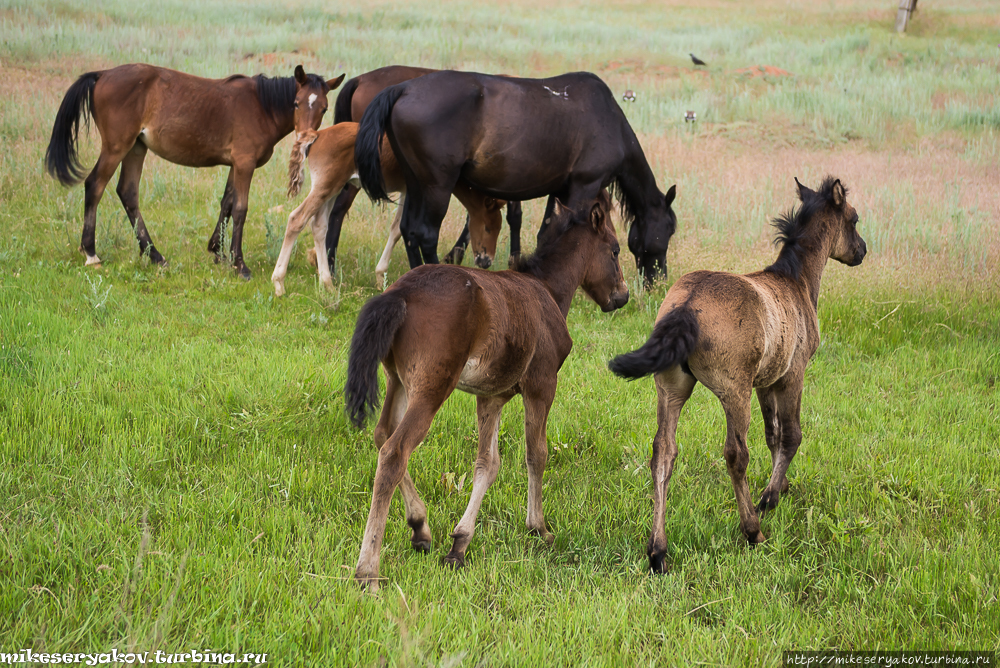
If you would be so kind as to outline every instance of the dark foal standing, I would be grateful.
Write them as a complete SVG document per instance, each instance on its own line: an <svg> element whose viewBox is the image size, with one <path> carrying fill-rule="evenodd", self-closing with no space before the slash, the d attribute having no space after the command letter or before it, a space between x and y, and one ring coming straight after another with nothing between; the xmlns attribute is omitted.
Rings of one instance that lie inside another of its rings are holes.
<svg viewBox="0 0 1000 668"><path fill-rule="evenodd" d="M348 80L339 92L334 108L334 123L359 122L372 99L385 88L440 70L426 68L393 65L371 71ZM338 196L329 217L326 244L330 268L334 267L337 249L344 219L360 189L349 182ZM520 254L520 233L522 217L521 202L508 201L506 218L511 233L509 265L513 267ZM469 217L455 246L444 258L446 263L461 264L466 249L470 242Z"/></svg>
<svg viewBox="0 0 1000 668"><path fill-rule="evenodd" d="M83 75L69 88L57 113L45 160L49 173L66 186L77 184L84 174L76 149L81 118L92 116L102 139L101 154L85 182L85 212L81 246L87 265L100 264L95 245L97 207L108 182L121 164L117 193L137 236L140 248L154 263L165 264L163 256L155 249L138 207L138 190L147 149L169 161L190 167L230 166L218 222L207 248L219 259L221 231L230 215L233 221L231 261L242 277L251 277L242 257L242 235L247 211L249 190L253 172L271 158L275 144L295 127L296 104L306 111L322 96L324 110L327 92L339 85L345 75L329 81L296 67L296 77L280 78L233 76L217 81L145 64L131 64Z"/></svg>
<svg viewBox="0 0 1000 668"><path fill-rule="evenodd" d="M851 266L858 266L866 255L866 245L856 228L858 213L846 200L846 191L839 180L828 177L816 193L797 182L802 207L776 219L781 247L777 261L762 271L744 275L699 270L682 276L670 289L661 304L650 339L639 350L614 358L608 365L615 374L631 379L654 374L658 400L658 429L653 442L652 470L654 509L652 530L647 549L652 571L664 572L667 544L664 526L666 494L678 449L675 435L680 412L699 380L720 399L728 422L724 456L736 495L742 533L752 545L764 541L757 512L774 508L789 484L785 474L801 442L800 409L805 369L820 342L817 306L822 273L829 257ZM756 509L752 502L745 474L749 459L747 438L752 390L756 388L773 465L771 477Z"/></svg>
<svg viewBox="0 0 1000 668"><path fill-rule="evenodd" d="M374 436L378 454L372 501L355 575L358 582L377 590L380 552L390 500L397 486L402 491L413 548L427 552L432 539L424 506L407 471L408 458L427 433L435 414L455 388L477 395L479 446L469 506L452 534L454 543L444 563L462 566L482 500L499 471L498 430L502 408L515 394L522 394L525 413L526 456L529 479L527 527L551 542L542 509L542 475L547 460L546 421L555 395L558 371L573 345L565 322L573 296L579 286L606 312L625 305L629 295L618 262L618 243L608 213L610 199L605 195L576 214L556 203L554 220L534 256L523 260L518 271L493 272L456 266L430 265L416 268L399 279L384 294L369 300L360 313L351 345L345 394L350 419L360 427L379 402L378 365L383 364L387 381L386 398Z"/></svg>
<svg viewBox="0 0 1000 668"><path fill-rule="evenodd" d="M630 224L629 247L646 282L666 273L666 251L677 222L671 207L676 188L661 194L636 137L608 87L595 75L581 71L547 79L525 79L441 70L385 89L368 106L359 128L355 160L362 186L375 201L387 200L379 163L379 147L383 135L387 135L405 174L408 188L400 226L411 266L437 262L437 241L441 222L447 210L452 189L459 180L484 193L500 199L521 200L549 196L544 221L551 216L556 196L571 209L594 197L606 186L618 191L623 217Z"/></svg>

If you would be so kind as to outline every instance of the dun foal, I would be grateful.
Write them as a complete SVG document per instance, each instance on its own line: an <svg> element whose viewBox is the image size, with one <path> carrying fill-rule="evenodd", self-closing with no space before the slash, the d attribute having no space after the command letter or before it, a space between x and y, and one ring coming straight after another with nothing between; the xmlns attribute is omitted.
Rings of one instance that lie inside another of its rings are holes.
<svg viewBox="0 0 1000 668"><path fill-rule="evenodd" d="M658 400L658 429L653 442L652 470L654 507L653 526L647 549L652 571L663 573L667 544L664 526L666 493L678 449L675 435L680 411L699 380L720 399L728 422L724 455L736 496L743 534L752 545L764 541L757 512L774 508L789 485L785 474L801 442L800 411L804 372L821 339L816 311L822 273L829 257L853 267L862 263L867 246L857 231L858 212L846 201L846 190L839 180L828 177L816 192L796 182L802 207L775 219L781 249L777 261L762 271L743 276L702 270L684 275L671 287L661 305L650 339L639 350L614 358L608 365L615 374L631 379L654 374ZM753 387L757 391L773 465L771 477L756 508L752 503L745 474L749 458L747 439Z"/></svg>
<svg viewBox="0 0 1000 668"><path fill-rule="evenodd" d="M453 533L453 546L443 562L462 567L482 500L499 471L498 431L502 408L515 394L522 394L525 413L526 458L529 478L527 527L551 543L542 508L542 475L547 460L546 421L556 392L557 373L573 345L565 322L574 293L579 286L606 312L625 305L629 294L618 263L619 247L609 216L610 199L605 192L601 198L584 204L582 215L557 204L553 221L534 256L523 259L518 270L496 272L446 265L424 265L409 271L382 295L373 298L362 308L351 345L345 394L349 416L359 428L379 402L378 366L381 361L387 378L386 400L373 436L378 450L373 496L355 575L357 582L377 590L380 552L390 500L397 485L401 490L415 550L428 551L432 541L425 508L406 469L411 454L426 435L436 412L456 388L477 395L479 445L470 503Z"/></svg>
<svg viewBox="0 0 1000 668"><path fill-rule="evenodd" d="M298 132L289 163L289 196L296 196L301 186L307 155L311 179L311 188L306 198L289 216L283 244L271 278L277 296L285 295L284 281L294 242L306 224L310 223L313 234L316 264L320 280L327 289L333 290L330 264L326 246L328 220L337 196L355 176L354 149L358 123L343 122L317 132L306 130ZM492 263L502 224L500 210L505 202L476 192L463 184L457 184L453 193L469 212L472 242L477 264L487 267ZM381 162L386 186L392 191L405 193L406 187L401 170L387 142L383 142ZM377 286L384 287L393 248L400 238L399 223L402 210L400 206L392 223L386 246L376 268Z"/></svg>

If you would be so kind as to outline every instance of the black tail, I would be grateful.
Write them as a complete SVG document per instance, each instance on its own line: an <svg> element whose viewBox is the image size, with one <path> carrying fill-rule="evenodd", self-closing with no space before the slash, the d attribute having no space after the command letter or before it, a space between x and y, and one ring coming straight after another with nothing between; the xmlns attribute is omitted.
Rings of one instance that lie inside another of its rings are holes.
<svg viewBox="0 0 1000 668"><path fill-rule="evenodd" d="M390 119L393 107L399 98L405 92L408 81L385 89L374 98L367 108L359 125L355 147L355 164L359 179L363 187L374 202L390 201L385 189L380 160L380 149L386 126Z"/></svg>
<svg viewBox="0 0 1000 668"><path fill-rule="evenodd" d="M650 337L644 345L635 351L618 356L608 363L609 369L617 375L629 379L635 379L660 372L679 364L684 364L697 344L700 333L700 329L695 312L685 303L671 311L656 324Z"/></svg>
<svg viewBox="0 0 1000 668"><path fill-rule="evenodd" d="M396 333L406 318L406 306L404 298L396 291L390 291L368 300L359 314L350 348L347 379L344 392L347 412L352 423L359 428L363 427L373 409L379 405L378 365L388 354Z"/></svg>
<svg viewBox="0 0 1000 668"><path fill-rule="evenodd" d="M86 171L79 161L76 147L79 131L81 117L89 123L89 118L93 111L93 95L95 84L103 72L89 72L81 76L70 86L58 110L45 157L47 172L66 186L73 186L85 177Z"/></svg>
<svg viewBox="0 0 1000 668"><path fill-rule="evenodd" d="M345 122L349 122L353 120L351 110L353 95L359 84L360 77L355 77L350 80L342 87L340 92L337 97L334 108L334 124Z"/></svg>

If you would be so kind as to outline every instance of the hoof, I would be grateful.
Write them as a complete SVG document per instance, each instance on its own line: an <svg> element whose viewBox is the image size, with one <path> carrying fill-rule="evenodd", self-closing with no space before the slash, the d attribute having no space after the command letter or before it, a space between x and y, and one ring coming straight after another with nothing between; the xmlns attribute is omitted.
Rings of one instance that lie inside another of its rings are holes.
<svg viewBox="0 0 1000 668"><path fill-rule="evenodd" d="M509 256L508 261L508 268L513 269L517 268L520 258L520 253L514 253Z"/></svg>
<svg viewBox="0 0 1000 668"><path fill-rule="evenodd" d="M310 248L307 252L307 260L309 264L313 267L317 267L318 263L317 262L317 256L315 248Z"/></svg>
<svg viewBox="0 0 1000 668"><path fill-rule="evenodd" d="M99 257L95 255L87 255L86 257L85 266L92 266L100 268L102 263Z"/></svg>
<svg viewBox="0 0 1000 668"><path fill-rule="evenodd" d="M275 291L275 296L280 297L284 296L285 292L283 282L276 281L272 281Z"/></svg>
<svg viewBox="0 0 1000 668"><path fill-rule="evenodd" d="M244 265L242 266L236 266L235 268L240 278L246 281L251 280L252 274L250 270Z"/></svg>
<svg viewBox="0 0 1000 668"><path fill-rule="evenodd" d="M766 539L764 535L761 531L757 531L755 535L751 536L749 535L747 536L748 544L753 547L766 541Z"/></svg>
<svg viewBox="0 0 1000 668"><path fill-rule="evenodd" d="M411 543L412 547L415 551L419 553L426 554L430 552L432 545L430 540L412 540Z"/></svg>
<svg viewBox="0 0 1000 668"><path fill-rule="evenodd" d="M555 537L552 533L547 530L542 531L537 529L532 528L528 530L531 535L537 536L543 539L547 545L551 546L554 542Z"/></svg>
<svg viewBox="0 0 1000 668"><path fill-rule="evenodd" d="M442 565L450 567L456 570L465 566L465 557L461 554L450 553L441 559Z"/></svg>
<svg viewBox="0 0 1000 668"><path fill-rule="evenodd" d="M464 258L464 250L456 247L452 249L449 253L444 256L443 261L445 264L461 265Z"/></svg>
<svg viewBox="0 0 1000 668"><path fill-rule="evenodd" d="M778 505L780 497L778 493L772 490L768 490L763 493L757 506L758 512L763 513L774 509Z"/></svg>
<svg viewBox="0 0 1000 668"><path fill-rule="evenodd" d="M650 571L654 574L660 575L667 572L666 557L666 552L660 552L662 553L648 554L649 559Z"/></svg>
<svg viewBox="0 0 1000 668"><path fill-rule="evenodd" d="M378 576L363 576L355 573L355 583L361 588L373 594L378 592L379 587Z"/></svg>
<svg viewBox="0 0 1000 668"><path fill-rule="evenodd" d="M148 249L149 258L151 262L162 267L168 266L168 264L164 257L151 245Z"/></svg>

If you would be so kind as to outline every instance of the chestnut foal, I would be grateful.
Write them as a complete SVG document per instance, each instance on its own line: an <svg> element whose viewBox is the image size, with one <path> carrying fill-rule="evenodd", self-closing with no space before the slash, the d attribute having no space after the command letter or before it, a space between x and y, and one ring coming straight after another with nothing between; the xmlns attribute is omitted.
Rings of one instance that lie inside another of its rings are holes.
<svg viewBox="0 0 1000 668"><path fill-rule="evenodd" d="M547 529L542 509L542 475L547 460L546 423L556 389L558 371L573 346L565 321L578 286L606 312L622 307L629 297L618 260L619 246L609 215L610 197L603 191L601 197L585 204L579 214L557 203L551 225L533 256L522 259L517 270L495 272L449 265L425 264L408 272L383 294L372 299L361 310L351 345L345 394L348 413L355 425L362 427L379 400L378 366L381 361L387 378L386 400L373 436L379 453L371 505L355 575L356 581L376 591L379 578L379 558L390 501L397 485L402 493L414 549L428 552L432 540L424 505L407 470L409 457L426 435L436 413L456 388L477 395L479 445L470 500L466 511L451 535L455 542L443 563L462 567L483 497L499 471L498 432L502 408L515 394L522 394L525 413L526 458L529 477L527 527L550 543L554 537Z"/></svg>
<svg viewBox="0 0 1000 668"><path fill-rule="evenodd" d="M327 289L333 290L330 264L326 247L328 220L337 196L355 176L354 149L358 123L343 122L316 132L306 128L297 134L289 162L289 196L295 196L301 187L307 155L312 186L306 198L289 216L282 247L271 278L277 296L285 295L284 281L295 240L308 222L311 226L315 251L308 254L311 262L314 256L320 280ZM469 212L471 241L478 266L488 267L492 263L502 225L500 210L506 202L482 194L463 184L456 184L453 193ZM390 191L405 193L406 184L400 167L386 139L382 145L382 162L383 176ZM402 209L400 205L391 226L386 246L376 268L377 287L383 288L393 248L400 238L399 225Z"/></svg>
<svg viewBox="0 0 1000 668"><path fill-rule="evenodd" d="M829 176L815 192L796 182L802 206L774 220L781 248L777 261L762 271L744 275L699 270L682 276L670 289L661 304L650 339L639 349L615 358L608 365L617 376L633 379L654 374L658 403L658 429L654 439L651 463L654 505L653 526L647 549L651 570L664 573L667 544L664 525L666 494L678 448L675 436L679 414L699 380L720 399L727 419L727 435L723 453L736 495L742 533L752 545L763 541L758 512L773 509L788 486L786 472L801 442L800 410L805 368L820 342L817 308L821 277L828 257L853 267L862 263L867 246L855 227L859 218L840 181ZM773 465L771 477L756 508L752 503L746 477L749 455L747 439L751 407L751 392L756 388Z"/></svg>

